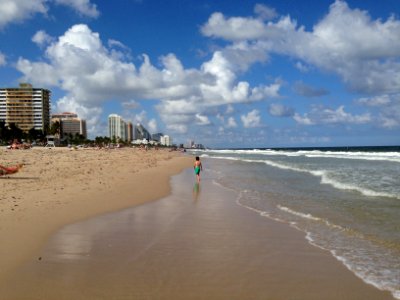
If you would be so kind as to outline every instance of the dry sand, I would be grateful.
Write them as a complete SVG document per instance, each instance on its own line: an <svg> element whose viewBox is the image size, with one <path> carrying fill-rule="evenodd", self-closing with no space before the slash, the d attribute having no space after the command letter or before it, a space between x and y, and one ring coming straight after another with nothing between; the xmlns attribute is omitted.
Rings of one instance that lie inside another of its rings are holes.
<svg viewBox="0 0 400 300"><path fill-rule="evenodd" d="M0 148L0 164L6 166L24 163L24 167L19 173L9 176L0 177L0 281L4 276L33 255L51 234L64 225L103 213L137 205L147 201L155 200L167 195L170 191L169 177L192 165L192 158L186 157L178 152L170 152L166 150L152 150L146 151L130 148L103 150L90 149L44 148L35 148L27 150L11 150Z"/></svg>

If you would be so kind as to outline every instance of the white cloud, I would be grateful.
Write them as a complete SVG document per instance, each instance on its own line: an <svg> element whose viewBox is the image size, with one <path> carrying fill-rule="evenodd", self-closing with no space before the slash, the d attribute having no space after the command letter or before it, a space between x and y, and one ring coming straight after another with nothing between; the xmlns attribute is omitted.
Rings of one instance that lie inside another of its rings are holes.
<svg viewBox="0 0 400 300"><path fill-rule="evenodd" d="M117 54L115 49L111 50L103 45L99 34L90 30L89 26L82 24L73 26L45 49L46 60L35 62L20 57L17 63L17 69L24 74L23 79L36 85L56 86L67 92L66 98L78 99L81 106L89 108L100 108L106 100L113 99L125 102L127 98L156 100L160 100L156 107L162 120L168 127L182 132L187 130L188 123L202 125L211 124L208 114L217 114L208 108L237 103L248 103L256 101L260 101L279 96L280 82L275 82L269 85L261 85L253 87L246 81L238 81L236 71L238 67L227 59L223 52L216 51L210 60L203 63L199 69L186 69L175 55L169 54L160 58L161 67L155 67L148 56L144 54L142 64L137 67L123 56ZM119 43L111 42L112 47Z"/></svg>
<svg viewBox="0 0 400 300"><path fill-rule="evenodd" d="M56 112L74 112L78 114L82 118L86 120L87 124L87 130L91 132L93 136L104 136L107 131L105 125L101 126L100 117L102 112L102 108L98 106L86 107L88 106L81 105L77 99L70 96L65 96L58 100L54 105Z"/></svg>
<svg viewBox="0 0 400 300"><path fill-rule="evenodd" d="M293 118L298 124L305 125L315 125L314 121L306 114L303 116L297 113L295 113L293 117Z"/></svg>
<svg viewBox="0 0 400 300"><path fill-rule="evenodd" d="M99 12L97 8L96 4L91 3L90 0L55 0L56 3L62 5L69 6L75 10L82 15L89 17L95 18L99 16Z"/></svg>
<svg viewBox="0 0 400 300"><path fill-rule="evenodd" d="M400 95L397 95L397 99L393 100L391 104L383 107L379 113L377 123L378 126L389 129L399 128L400 126Z"/></svg>
<svg viewBox="0 0 400 300"><path fill-rule="evenodd" d="M353 115L344 111L344 106L340 106L336 109L337 110L321 106L314 106L310 112L305 114L302 116L296 112L293 117L296 122L303 125L333 124L364 124L368 123L372 121L371 114L367 113L360 115Z"/></svg>
<svg viewBox="0 0 400 300"><path fill-rule="evenodd" d="M309 67L303 63L299 61L297 62L296 62L295 66L299 71L303 73L307 73L309 71Z"/></svg>
<svg viewBox="0 0 400 300"><path fill-rule="evenodd" d="M240 40L257 39L262 37L265 33L265 25L263 21L259 19L250 18L234 17L226 19L222 13L216 12L218 13L213 13L206 24L202 26L201 31L205 36L219 38L223 38L229 40Z"/></svg>
<svg viewBox="0 0 400 300"><path fill-rule="evenodd" d="M86 16L95 18L99 16L99 12L95 4L91 3L90 0L1 0L0 5L0 30L6 26L11 23L20 23L35 16L36 14L40 14L47 15L49 8L49 4L52 3L68 6L72 8L80 14Z"/></svg>
<svg viewBox="0 0 400 300"><path fill-rule="evenodd" d="M236 128L237 126L237 124L234 118L233 117L229 117L227 121L226 127L229 128Z"/></svg>
<svg viewBox="0 0 400 300"><path fill-rule="evenodd" d="M241 115L241 120L245 128L252 128L261 126L261 118L258 110L254 109L247 114L245 115Z"/></svg>
<svg viewBox="0 0 400 300"><path fill-rule="evenodd" d="M345 1L337 0L330 7L328 14L315 25L312 31L306 31L303 26L298 26L296 21L287 16L281 18L275 22L264 23L261 19L238 17L227 18L220 13L213 13L206 24L202 26L201 31L206 36L223 39L233 42L227 49L238 43L251 43L252 47L251 52L262 51L268 54L275 53L292 57L298 60L297 66L310 65L336 74L352 89L366 93L394 93L400 91L400 33L400 21L393 16L384 21L380 19L373 20L367 12L349 7Z"/></svg>
<svg viewBox="0 0 400 300"><path fill-rule="evenodd" d="M136 109L140 107L140 103L138 103L138 102L134 100L132 100L123 102L122 101L122 105L124 109L128 110L132 110Z"/></svg>
<svg viewBox="0 0 400 300"><path fill-rule="evenodd" d="M294 115L294 109L280 104L271 104L269 108L269 112L272 116L283 117L290 117Z"/></svg>
<svg viewBox="0 0 400 300"><path fill-rule="evenodd" d="M167 124L167 130L169 130L176 133L183 134L187 133L188 127L187 129L187 125L181 124Z"/></svg>
<svg viewBox="0 0 400 300"><path fill-rule="evenodd" d="M362 105L369 106L380 106L388 104L391 102L391 96L386 94L387 95L381 95L370 98L361 98L356 101L358 103Z"/></svg>
<svg viewBox="0 0 400 300"><path fill-rule="evenodd" d="M47 44L50 44L54 39L43 30L40 30L39 32L38 30L32 38L32 41L35 43L39 46L43 46Z"/></svg>
<svg viewBox="0 0 400 300"><path fill-rule="evenodd" d="M5 55L0 52L0 66L2 66L6 65L6 59Z"/></svg>
<svg viewBox="0 0 400 300"><path fill-rule="evenodd" d="M400 93L388 95L389 94L380 95L369 98L360 98L355 102L359 104L367 107L368 108L373 108L378 111L375 124L380 127L391 129L395 128L400 127Z"/></svg>
<svg viewBox="0 0 400 300"><path fill-rule="evenodd" d="M225 114L232 114L234 111L234 107L230 104L228 104L226 108Z"/></svg>
<svg viewBox="0 0 400 300"><path fill-rule="evenodd" d="M150 133L157 133L158 131L158 125L156 119L152 118L154 119L149 120L148 124L147 122L147 127Z"/></svg>
<svg viewBox="0 0 400 300"><path fill-rule="evenodd" d="M46 14L48 10L47 6L48 0L2 0L0 4L0 29L4 27L10 23L18 23L30 18L34 15L38 13L42 14Z"/></svg>
<svg viewBox="0 0 400 300"><path fill-rule="evenodd" d="M201 125L202 126L206 125L210 125L211 123L208 117L204 115L199 114L198 112L195 116L196 122L197 125Z"/></svg>
<svg viewBox="0 0 400 300"><path fill-rule="evenodd" d="M113 47L118 47L126 50L129 49L128 47L121 42L113 39L109 39L108 41L108 45L110 48Z"/></svg>
<svg viewBox="0 0 400 300"><path fill-rule="evenodd" d="M256 4L254 8L254 12L261 18L264 20L271 20L277 17L278 15L275 9L267 6L263 4L258 4L260 3Z"/></svg>

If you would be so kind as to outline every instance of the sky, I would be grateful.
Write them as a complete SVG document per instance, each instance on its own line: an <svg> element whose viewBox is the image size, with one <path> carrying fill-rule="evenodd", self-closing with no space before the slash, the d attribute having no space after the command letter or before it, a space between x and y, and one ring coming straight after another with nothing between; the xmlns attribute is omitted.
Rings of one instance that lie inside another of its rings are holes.
<svg viewBox="0 0 400 300"><path fill-rule="evenodd" d="M214 148L366 146L400 145L400 0L350 0L346 1L278 0L264 1L234 0L0 0L0 87L16 87L22 82L29 82L36 88L50 89L52 93L52 113L74 112L87 121L89 138L108 135L107 120L109 114L115 113L134 124L141 123L152 133L162 132L172 137L174 143L186 143L190 140Z"/></svg>

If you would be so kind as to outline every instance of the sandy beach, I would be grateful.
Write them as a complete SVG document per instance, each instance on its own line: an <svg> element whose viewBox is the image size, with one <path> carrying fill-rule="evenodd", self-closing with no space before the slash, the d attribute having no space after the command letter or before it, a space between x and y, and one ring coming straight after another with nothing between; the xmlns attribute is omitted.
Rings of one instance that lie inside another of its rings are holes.
<svg viewBox="0 0 400 300"><path fill-rule="evenodd" d="M263 299L394 299L389 292L383 292L362 281L329 253L307 243L304 234L284 223L274 221L236 204L236 194L215 184L212 174L205 169L201 184L197 187L191 166L194 158L168 152L143 152L128 149L111 151L80 150L74 151L33 150L29 152L4 152L2 160L19 161L25 159L26 168L11 179L3 179L1 183L7 197L2 194L1 219L1 255L2 279L0 283L0 295L7 299ZM65 176L57 173L65 168Z"/></svg>
<svg viewBox="0 0 400 300"><path fill-rule="evenodd" d="M19 173L9 176L0 177L0 280L8 273L27 259L31 258L49 236L62 226L103 213L117 210L160 198L167 195L170 191L169 176L178 173L192 163L191 159L177 152L170 152L166 150L157 150L146 151L130 148L103 150L90 149L46 148L34 148L27 150L10 150L0 148L0 165L6 165L25 164Z"/></svg>

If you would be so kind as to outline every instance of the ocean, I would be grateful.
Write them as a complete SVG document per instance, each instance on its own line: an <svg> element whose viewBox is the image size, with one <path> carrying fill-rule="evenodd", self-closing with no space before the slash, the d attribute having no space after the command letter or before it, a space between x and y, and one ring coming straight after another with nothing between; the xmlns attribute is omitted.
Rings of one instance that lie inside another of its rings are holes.
<svg viewBox="0 0 400 300"><path fill-rule="evenodd" d="M327 250L350 270L366 282L382 290L389 290L395 298L400 299L400 147L342 147L344 148L248 149L190 150L191 154L202 157L204 168L203 176L211 177L214 183L228 189L235 191L237 196L236 203L245 209L249 209L262 216L286 223L306 233L306 238L311 244Z"/></svg>

